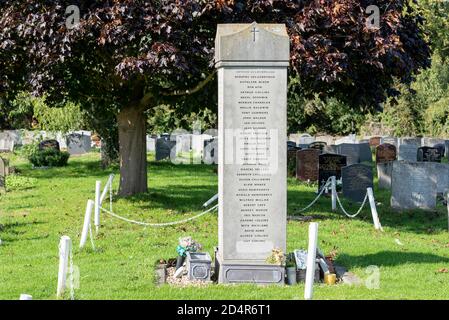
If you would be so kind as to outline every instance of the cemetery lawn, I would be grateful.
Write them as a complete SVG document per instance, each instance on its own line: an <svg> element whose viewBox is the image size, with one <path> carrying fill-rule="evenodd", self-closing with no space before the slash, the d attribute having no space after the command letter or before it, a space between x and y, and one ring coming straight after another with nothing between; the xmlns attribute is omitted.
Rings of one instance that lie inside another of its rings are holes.
<svg viewBox="0 0 449 320"><path fill-rule="evenodd" d="M74 264L80 269L80 286L74 294L77 299L303 299L304 285L300 284L291 287L243 285L176 288L168 285L156 286L154 268L157 260L175 257L178 237L188 235L199 241L212 256L217 240L217 216L215 212L187 224L164 228L147 228L130 224L102 214L101 229L95 240L96 251L91 250L89 243L82 252L78 247L87 198L93 199L95 180L106 181L110 173L118 173L118 167L104 171L99 168L99 153L93 153L80 157L71 157L67 167L44 170L32 170L30 164L13 155L12 164L19 168L21 178L10 179L11 190L0 199L0 299L17 299L21 293L31 294L34 299L55 299L58 265L58 244L60 236L68 234L74 241ZM415 212L393 213L389 208L389 192L374 189L384 233L374 230L368 207L355 219L346 218L341 212L331 213L330 198L322 198L306 215L314 216L319 225L319 245L325 254L335 254L337 263L346 267L365 281L368 277L367 266L378 265L380 272L380 289L368 289L365 285L359 286L338 285L328 286L321 284L315 286L314 299L449 299L449 234L447 230L447 210L440 204L436 213ZM149 172L149 193L131 198L114 200L114 211L129 218L149 222L167 222L189 217L201 211L201 205L217 192L217 177L211 165L174 165L167 162L155 163L150 155ZM316 186L309 186L289 178L288 195L288 211L291 216L314 199ZM288 221L288 251L298 248L307 248L308 222ZM343 201L344 206L353 213L357 210L358 205ZM115 191L119 183L117 177L114 182Z"/></svg>

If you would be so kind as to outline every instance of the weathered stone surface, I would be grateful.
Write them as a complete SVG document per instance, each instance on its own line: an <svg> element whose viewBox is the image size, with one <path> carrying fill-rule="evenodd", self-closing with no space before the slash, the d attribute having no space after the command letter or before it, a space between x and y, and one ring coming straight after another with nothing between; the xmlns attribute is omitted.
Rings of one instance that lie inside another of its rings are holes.
<svg viewBox="0 0 449 320"><path fill-rule="evenodd" d="M319 185L318 190L320 191L327 181L331 176L335 176L337 180L341 178L341 171L343 167L347 165L346 156L335 154L320 154L319 157Z"/></svg>
<svg viewBox="0 0 449 320"><path fill-rule="evenodd" d="M402 160L406 161L415 162L417 161L417 151L420 146L421 148L420 138L402 138L399 140L398 153L398 160Z"/></svg>
<svg viewBox="0 0 449 320"><path fill-rule="evenodd" d="M433 177L436 183L436 192L439 194L446 194L446 192L449 188L449 164L445 163L429 162L423 162L419 163L426 169L428 175Z"/></svg>
<svg viewBox="0 0 449 320"><path fill-rule="evenodd" d="M5 190L5 181L7 173L6 172L7 165L5 159L1 158L0 159L0 192L6 191Z"/></svg>
<svg viewBox="0 0 449 320"><path fill-rule="evenodd" d="M396 148L394 145L386 143L379 145L376 149L376 162L379 163L386 162L395 161L397 157L397 153Z"/></svg>
<svg viewBox="0 0 449 320"><path fill-rule="evenodd" d="M366 165L360 164L353 164L342 168L342 184L343 194L345 198L350 199L357 202L362 202L364 199L367 192L367 188L369 187L373 188L373 176L371 167Z"/></svg>
<svg viewBox="0 0 449 320"><path fill-rule="evenodd" d="M312 149L305 149L296 152L296 178L300 180L307 181L318 181L318 165L320 150Z"/></svg>
<svg viewBox="0 0 449 320"><path fill-rule="evenodd" d="M360 162L360 157L359 148L358 144L346 143L341 143L343 144L338 145L339 150L339 154L343 155L347 157L347 165L355 164Z"/></svg>
<svg viewBox="0 0 449 320"><path fill-rule="evenodd" d="M274 248L279 248L285 252L286 244L286 212L287 146L285 142L286 135L287 73L290 55L288 34L284 25L254 24L234 24L218 26L216 42L216 66L218 70L219 108L219 150L218 154L219 172L219 246L217 254L219 269L219 283L284 283L284 267L267 265L266 260ZM258 139L251 139L250 133L257 135Z"/></svg>
<svg viewBox="0 0 449 320"><path fill-rule="evenodd" d="M91 148L91 136L83 133L72 133L68 135L67 135L66 139L67 151L72 155L77 155L84 154L90 152Z"/></svg>
<svg viewBox="0 0 449 320"><path fill-rule="evenodd" d="M391 207L396 210L400 211L414 209L431 210L435 209L436 203L437 186L435 176L429 175L429 171L422 164L417 162L396 161L393 163L392 178L392 184Z"/></svg>
<svg viewBox="0 0 449 320"><path fill-rule="evenodd" d="M391 179L392 175L393 161L389 161L387 162L378 162L377 165L378 185L379 189L391 189Z"/></svg>

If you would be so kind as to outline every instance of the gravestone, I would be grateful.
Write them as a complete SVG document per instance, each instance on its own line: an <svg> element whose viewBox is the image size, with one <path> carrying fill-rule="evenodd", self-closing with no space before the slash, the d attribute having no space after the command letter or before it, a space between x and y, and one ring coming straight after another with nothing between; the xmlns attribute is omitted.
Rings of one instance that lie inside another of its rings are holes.
<svg viewBox="0 0 449 320"><path fill-rule="evenodd" d="M381 189L391 189L391 180L393 164L394 161L386 161L381 162L377 162L376 168L377 166L378 184L378 188Z"/></svg>
<svg viewBox="0 0 449 320"><path fill-rule="evenodd" d="M437 149L438 149L439 152L442 158L445 156L446 151L446 147L444 143L439 143L432 146Z"/></svg>
<svg viewBox="0 0 449 320"><path fill-rule="evenodd" d="M317 135L319 136L315 136L315 140L324 142L328 145L333 145L334 143L334 137L327 135Z"/></svg>
<svg viewBox="0 0 449 320"><path fill-rule="evenodd" d="M437 194L444 195L445 198L449 189L449 164L445 163L431 162L421 162L420 164L425 168L430 176L434 177L436 184L436 190Z"/></svg>
<svg viewBox="0 0 449 320"><path fill-rule="evenodd" d="M45 141L41 141L38 146L39 150L51 149L55 150L60 151L60 145L58 141L56 140L43 140Z"/></svg>
<svg viewBox="0 0 449 320"><path fill-rule="evenodd" d="M373 188L373 176L371 167L363 164L353 164L342 168L342 189L344 197L351 200L358 202L363 202L364 199L367 192L367 188L369 187Z"/></svg>
<svg viewBox="0 0 449 320"><path fill-rule="evenodd" d="M9 152L13 152L14 148L14 141L8 138L3 138L5 139L0 139L0 152L4 152L8 153Z"/></svg>
<svg viewBox="0 0 449 320"><path fill-rule="evenodd" d="M156 144L156 138L152 136L148 135L146 137L146 148L147 152L155 152Z"/></svg>
<svg viewBox="0 0 449 320"><path fill-rule="evenodd" d="M296 152L296 178L300 180L307 181L318 181L318 168L319 156L322 152L320 150L312 149L303 149L305 150L300 150Z"/></svg>
<svg viewBox="0 0 449 320"><path fill-rule="evenodd" d="M67 151L72 155L79 155L87 153L91 151L91 136L82 132L75 132L68 134L66 138L67 144Z"/></svg>
<svg viewBox="0 0 449 320"><path fill-rule="evenodd" d="M420 162L438 162L440 163L442 159L442 156L439 149L430 147L419 147L417 153L417 161Z"/></svg>
<svg viewBox="0 0 449 320"><path fill-rule="evenodd" d="M338 153L347 157L347 165L355 164L360 162L359 150L359 146L357 144L349 143L343 143L339 145L338 146L339 151Z"/></svg>
<svg viewBox="0 0 449 320"><path fill-rule="evenodd" d="M160 161L166 159L171 159L172 153L174 154L176 151L176 141L174 141L170 140L170 136L168 135L161 135L161 137L157 138L156 141L156 146L155 159L156 161Z"/></svg>
<svg viewBox="0 0 449 320"><path fill-rule="evenodd" d="M416 162L417 160L417 151L420 146L421 148L420 138L402 138L399 140L398 153L398 160L400 160L412 162Z"/></svg>
<svg viewBox="0 0 449 320"><path fill-rule="evenodd" d="M359 156L359 162L363 163L364 162L372 162L372 154L371 149L369 143L361 143L357 144Z"/></svg>
<svg viewBox="0 0 449 320"><path fill-rule="evenodd" d="M414 209L431 210L435 209L436 205L437 186L435 177L429 173L425 166L418 162L394 161L393 163L391 187L392 191L391 198L391 205L392 209L400 211Z"/></svg>
<svg viewBox="0 0 449 320"><path fill-rule="evenodd" d="M320 191L327 181L331 176L335 176L337 180L341 178L341 171L343 167L347 165L347 160L346 156L341 155L337 154L320 154L319 157L319 184L318 191Z"/></svg>
<svg viewBox="0 0 449 320"><path fill-rule="evenodd" d="M327 146L326 142L318 141L312 143L307 147L311 149L316 149L322 151L323 151L326 146Z"/></svg>
<svg viewBox="0 0 449 320"><path fill-rule="evenodd" d="M382 143L380 144L389 144L393 145L397 148L399 144L399 139L396 137L382 137L380 142Z"/></svg>
<svg viewBox="0 0 449 320"><path fill-rule="evenodd" d="M285 139L287 135L286 121L287 107L287 72L290 57L289 40L285 25L277 24L232 24L218 25L216 40L215 61L218 69L219 141L219 247L217 253L218 279L219 283L239 283L284 284L284 266L268 264L267 259L276 248L286 251L287 153ZM256 133L257 139L249 139Z"/></svg>
<svg viewBox="0 0 449 320"><path fill-rule="evenodd" d="M207 140L204 140L203 157L203 162L206 164L218 164L218 138L215 137Z"/></svg>
<svg viewBox="0 0 449 320"><path fill-rule="evenodd" d="M0 192L2 192L6 191L6 187L5 182L6 184L7 166L6 161L2 158L0 156Z"/></svg>
<svg viewBox="0 0 449 320"><path fill-rule="evenodd" d="M309 134L302 134L299 136L298 145L309 145L315 141L315 138L313 137Z"/></svg>
<svg viewBox="0 0 449 320"><path fill-rule="evenodd" d="M351 134L345 137L340 138L335 141L335 145L348 144L355 144L357 141L356 136L355 134Z"/></svg>
<svg viewBox="0 0 449 320"><path fill-rule="evenodd" d="M380 163L394 161L396 160L397 153L396 152L396 148L393 144L386 143L379 145L376 149L376 163Z"/></svg>
<svg viewBox="0 0 449 320"><path fill-rule="evenodd" d="M381 137L377 136L373 137L372 136L369 140L369 143L370 147L376 147L380 145L381 143Z"/></svg>

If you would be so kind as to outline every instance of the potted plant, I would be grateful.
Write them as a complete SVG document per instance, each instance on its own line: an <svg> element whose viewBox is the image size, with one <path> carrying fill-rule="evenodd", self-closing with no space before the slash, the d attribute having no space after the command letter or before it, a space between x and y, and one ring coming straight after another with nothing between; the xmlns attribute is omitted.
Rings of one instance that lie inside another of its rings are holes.
<svg viewBox="0 0 449 320"><path fill-rule="evenodd" d="M287 284L289 285L293 285L297 283L296 263L295 259L292 253L291 253L287 255L286 262L286 266Z"/></svg>

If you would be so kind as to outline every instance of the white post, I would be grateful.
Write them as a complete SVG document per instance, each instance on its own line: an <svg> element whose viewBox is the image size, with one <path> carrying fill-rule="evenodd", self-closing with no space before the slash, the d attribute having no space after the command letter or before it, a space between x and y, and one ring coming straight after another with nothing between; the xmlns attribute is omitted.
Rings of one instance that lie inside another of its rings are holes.
<svg viewBox="0 0 449 320"><path fill-rule="evenodd" d="M27 294L21 294L19 300L32 300L32 296Z"/></svg>
<svg viewBox="0 0 449 320"><path fill-rule="evenodd" d="M101 181L96 181L95 194L95 211L94 222L97 234L100 226L100 208L101 204L100 201L101 185Z"/></svg>
<svg viewBox="0 0 449 320"><path fill-rule="evenodd" d="M332 207L332 211L334 211L335 212L337 208L337 199L336 182L336 178L337 177L333 176L331 178L331 189L332 187L331 193Z"/></svg>
<svg viewBox="0 0 449 320"><path fill-rule="evenodd" d="M382 228L379 219L376 206L372 188L370 186L367 190L369 201L371 209L372 217L375 229L378 230L382 230Z"/></svg>
<svg viewBox="0 0 449 320"><path fill-rule="evenodd" d="M79 244L80 249L84 247L89 233L89 229L91 221L91 217L94 205L94 201L90 200L88 200L86 208L84 222L81 236L80 245Z"/></svg>
<svg viewBox="0 0 449 320"><path fill-rule="evenodd" d="M305 300L312 300L313 294L313 286L315 274L316 254L317 250L318 230L318 223L314 222L309 224L309 237L308 248L306 272L305 287L305 291L304 296Z"/></svg>
<svg viewBox="0 0 449 320"><path fill-rule="evenodd" d="M213 197L203 204L203 207L207 207L212 203L218 199L218 194L214 195Z"/></svg>
<svg viewBox="0 0 449 320"><path fill-rule="evenodd" d="M106 197L108 189L111 188L112 184L112 179L113 181L114 176L115 175L111 174L108 179L105 186L100 198L100 205L101 205Z"/></svg>
<svg viewBox="0 0 449 320"><path fill-rule="evenodd" d="M69 255L71 250L71 239L67 236L62 236L60 240L59 249L59 259L60 257L59 264L58 280L57 291L57 298L61 298L64 294L66 282Z"/></svg>

